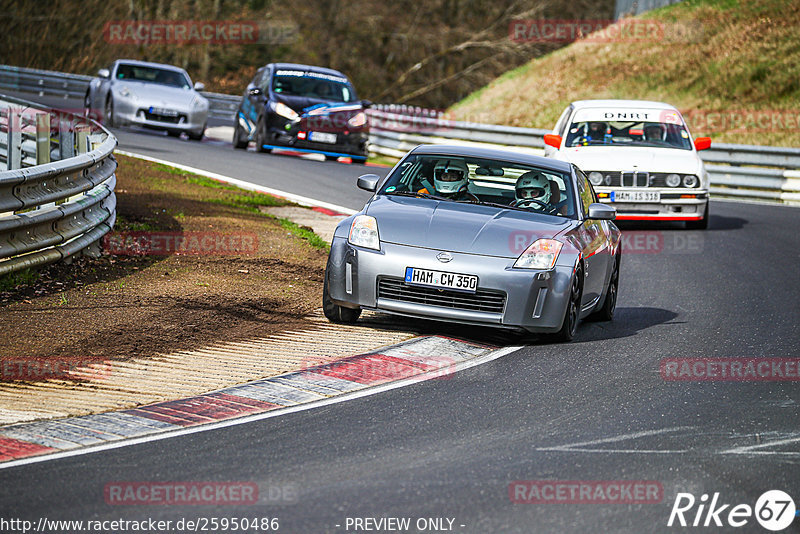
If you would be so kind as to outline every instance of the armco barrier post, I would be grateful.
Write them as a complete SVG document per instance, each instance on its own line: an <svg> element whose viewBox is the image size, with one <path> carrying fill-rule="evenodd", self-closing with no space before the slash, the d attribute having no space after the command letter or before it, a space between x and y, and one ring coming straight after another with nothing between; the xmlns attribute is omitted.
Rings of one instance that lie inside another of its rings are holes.
<svg viewBox="0 0 800 534"><path fill-rule="evenodd" d="M39 165L47 163L50 163L50 117L49 113L36 113L36 164Z"/></svg>
<svg viewBox="0 0 800 534"><path fill-rule="evenodd" d="M68 117L60 113L58 117L59 133L59 159L63 160L75 156L75 145L74 122Z"/></svg>
<svg viewBox="0 0 800 534"><path fill-rule="evenodd" d="M7 153L7 170L13 170L21 168L22 154L22 126L20 109L15 106L8 106L8 120Z"/></svg>

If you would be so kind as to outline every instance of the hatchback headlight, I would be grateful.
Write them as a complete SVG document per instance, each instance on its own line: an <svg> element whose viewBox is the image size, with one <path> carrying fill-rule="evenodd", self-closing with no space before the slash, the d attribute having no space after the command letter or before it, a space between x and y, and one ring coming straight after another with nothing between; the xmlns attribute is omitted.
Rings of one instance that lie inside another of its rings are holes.
<svg viewBox="0 0 800 534"><path fill-rule="evenodd" d="M551 239L539 239L528 247L516 261L514 265L515 268L535 269L546 270L551 269L554 265L563 246L562 242Z"/></svg>
<svg viewBox="0 0 800 534"><path fill-rule="evenodd" d="M348 239L348 242L353 245L376 250L380 250L380 244L377 221L374 217L366 215L359 215L353 219Z"/></svg>
<svg viewBox="0 0 800 534"><path fill-rule="evenodd" d="M292 109L288 106L280 102L273 103L273 109L275 113L289 120L294 121L299 119L299 115Z"/></svg>
<svg viewBox="0 0 800 534"><path fill-rule="evenodd" d="M367 115L363 112L359 112L351 117L348 121L348 123L351 127L356 128L360 127L365 125L367 121Z"/></svg>

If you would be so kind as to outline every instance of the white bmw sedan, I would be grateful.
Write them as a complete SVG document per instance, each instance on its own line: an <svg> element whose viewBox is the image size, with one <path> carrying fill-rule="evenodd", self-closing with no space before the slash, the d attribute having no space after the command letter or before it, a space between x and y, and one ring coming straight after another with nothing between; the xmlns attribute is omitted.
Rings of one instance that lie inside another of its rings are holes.
<svg viewBox="0 0 800 534"><path fill-rule="evenodd" d="M698 152L710 147L711 139L704 136L693 140L680 112L671 105L658 102L626 100L587 100L573 102L563 112L551 134L545 135L545 155L575 164L587 174L601 202L613 204L617 211L617 220L685 221L688 228L703 229L707 227L709 215L708 204L709 177Z"/></svg>

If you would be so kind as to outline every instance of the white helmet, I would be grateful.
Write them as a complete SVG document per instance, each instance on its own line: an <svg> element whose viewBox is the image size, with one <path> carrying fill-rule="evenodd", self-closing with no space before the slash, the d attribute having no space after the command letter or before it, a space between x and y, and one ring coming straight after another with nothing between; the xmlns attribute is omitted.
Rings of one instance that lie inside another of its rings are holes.
<svg viewBox="0 0 800 534"><path fill-rule="evenodd" d="M530 199L535 199L541 202L546 203L550 201L552 195L550 182L545 175L537 171L528 171L521 175L518 179L515 185L515 192L517 200Z"/></svg>
<svg viewBox="0 0 800 534"><path fill-rule="evenodd" d="M458 159L450 159L448 160L440 160L436 165L434 169L434 186L438 194L453 194L458 192L468 184L468 179L469 171L465 161Z"/></svg>

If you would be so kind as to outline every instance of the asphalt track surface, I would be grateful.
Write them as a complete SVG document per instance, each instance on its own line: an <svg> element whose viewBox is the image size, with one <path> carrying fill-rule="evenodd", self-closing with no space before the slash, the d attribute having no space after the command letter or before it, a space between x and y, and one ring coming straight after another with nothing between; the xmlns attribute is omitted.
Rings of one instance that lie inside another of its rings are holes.
<svg viewBox="0 0 800 534"><path fill-rule="evenodd" d="M354 532L346 518L391 517L454 519L452 532L666 532L676 493L719 494L720 503L753 505L765 490L783 489L800 505L800 384L795 381L666 381L659 372L662 358L708 358L797 357L800 344L800 210L788 207L712 202L710 229L696 232L674 227L622 227L631 237L646 236L623 256L617 316L612 323L582 323L573 344L557 345L480 330L426 324L429 330L485 341L525 345L509 355L445 379L427 381L364 398L246 424L117 449L0 470L0 507L3 517L31 519L177 519L205 517L277 517L281 533ZM209 170L358 209L366 196L353 185L362 168L341 163L308 161L297 157L246 153L215 143L193 143L152 134L119 131L120 148ZM104 502L104 485L121 481L244 481L257 483L265 497L270 488L288 489L290 497L248 506L117 506ZM664 488L661 502L653 504L520 504L509 500L509 485L518 480L656 481ZM715 531L763 532L752 516L744 528L710 528ZM693 521L697 504L685 516ZM799 517L788 531L798 532Z"/></svg>

